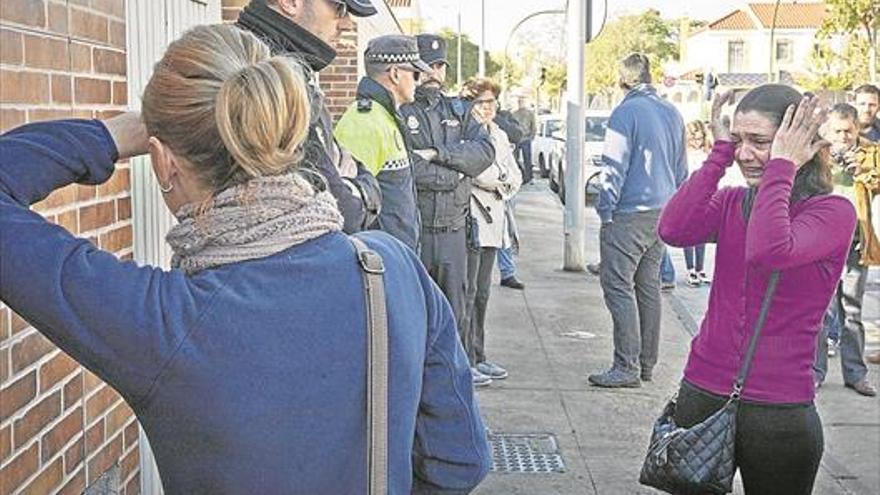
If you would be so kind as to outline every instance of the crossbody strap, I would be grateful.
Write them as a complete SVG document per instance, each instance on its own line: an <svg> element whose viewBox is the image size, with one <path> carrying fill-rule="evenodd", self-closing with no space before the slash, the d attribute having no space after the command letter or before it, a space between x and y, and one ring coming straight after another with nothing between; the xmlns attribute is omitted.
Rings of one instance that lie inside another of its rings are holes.
<svg viewBox="0 0 880 495"><path fill-rule="evenodd" d="M367 369L367 404L369 492L370 495L387 495L388 490L387 474L388 464L388 343L386 303L383 278L384 264L380 255L371 249L362 241L354 237L349 237L357 252L358 261L363 273L368 326L367 339L368 350Z"/></svg>
<svg viewBox="0 0 880 495"><path fill-rule="evenodd" d="M752 335L750 339L749 346L740 368L730 397L735 400L739 399L755 353L759 336L766 321L774 294L777 286L780 272L775 270L771 275L768 284L762 304L761 310Z"/></svg>

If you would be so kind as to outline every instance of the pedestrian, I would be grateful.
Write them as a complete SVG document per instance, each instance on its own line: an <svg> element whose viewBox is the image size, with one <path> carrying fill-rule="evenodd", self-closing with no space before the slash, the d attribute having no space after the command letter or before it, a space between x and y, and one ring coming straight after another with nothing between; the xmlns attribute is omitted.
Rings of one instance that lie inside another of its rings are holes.
<svg viewBox="0 0 880 495"><path fill-rule="evenodd" d="M253 33L269 46L274 54L293 56L307 65L309 77L308 86L311 104L311 121L304 151L307 156L303 166L317 170L336 200L344 219L344 232L352 233L367 229L375 222L381 203L381 192L375 177L333 138L333 123L316 75L332 62L337 54L331 45L337 40L341 32L353 26L351 16L364 18L375 14L376 10L369 0L327 0L311 1L289 0L251 0L242 11L235 25Z"/></svg>
<svg viewBox="0 0 880 495"><path fill-rule="evenodd" d="M723 106L734 101L732 90L715 98L711 124L715 142L707 161L684 184L666 206L659 224L660 237L670 245L685 246L713 240L717 243L715 270L707 312L692 344L678 395L674 419L677 426L688 429L722 408L732 394L734 381L754 331L772 274L779 271L778 284L770 300L768 315L756 343L756 351L740 394L734 454L746 494L811 494L823 450L822 426L813 401L815 393L811 368L822 317L843 269L856 223L856 213L848 201L832 194L830 175L822 150L828 143L818 139L817 130L824 116L816 111L817 99L807 98L786 85L768 84L750 90L735 107L732 131L721 115ZM749 187L719 187L719 183L734 160L738 163Z"/></svg>
<svg viewBox="0 0 880 495"><path fill-rule="evenodd" d="M858 116L861 133L867 139L875 143L880 143L880 118L878 118L878 112L880 112L880 88L871 84L864 84L855 89L855 106L858 112Z"/></svg>
<svg viewBox="0 0 880 495"><path fill-rule="evenodd" d="M419 34L417 38L420 57L432 70L421 79L413 103L402 107L401 112L409 142L412 146L418 206L422 221L420 257L428 272L449 300L457 319L462 344L467 346L468 328L466 305L467 289L467 252L471 181L494 163L495 153L489 133L472 115L468 103L457 97L446 96L443 92L448 64L446 40L434 34ZM491 378L474 372L474 383L481 386Z"/></svg>
<svg viewBox="0 0 880 495"><path fill-rule="evenodd" d="M491 280L497 251L502 245L507 228L505 204L518 190L521 184L521 173L513 155L513 149L505 133L494 121L501 87L487 78L475 78L467 81L462 90L462 97L472 103L472 112L476 121L485 126L491 137L495 153L494 163L473 180L470 202L474 228L473 240L468 251L468 268L467 311L470 325L465 347L475 371L494 380L506 379L509 373L500 365L487 359L485 347L485 328L486 314L491 288Z"/></svg>
<svg viewBox="0 0 880 495"><path fill-rule="evenodd" d="M429 67L421 61L415 39L405 35L385 35L370 40L364 55L366 75L358 84L356 101L352 103L336 124L335 138L377 177L382 193L382 204L378 220L378 228L392 235L417 253L419 249L420 222L410 155L406 142L398 111L400 105L413 101L416 84L421 74L429 72Z"/></svg>
<svg viewBox="0 0 880 495"><path fill-rule="evenodd" d="M656 229L661 209L687 176L686 150L683 119L675 107L659 96L652 84L649 58L642 54L634 53L623 59L619 67L620 85L626 92L626 97L611 113L602 157L600 193L596 208L602 224L600 231L600 281L605 302L613 321L614 356L611 369L588 377L590 384L603 387L640 387L642 381L651 381L653 369L658 358L661 309L659 271L665 247L658 237Z"/></svg>
<svg viewBox="0 0 880 495"><path fill-rule="evenodd" d="M827 311L819 337L819 347L814 368L816 387L820 387L826 377L830 350L836 348L839 352L844 385L865 396L875 396L877 392L868 379L868 370L864 359L865 347L865 329L862 320L862 310L869 268L880 264L880 243L874 230L871 205L874 198L880 190L880 147L859 135L858 111L849 104L842 103L834 106L829 113L828 120L823 127L824 138L831 143L832 175L835 193L848 199L856 209L859 220L850 248L845 269Z"/></svg>
<svg viewBox="0 0 880 495"><path fill-rule="evenodd" d="M668 249L664 247L660 267L660 287L661 291L666 291L666 292L674 290L676 285L675 281L676 277L675 269Z"/></svg>
<svg viewBox="0 0 880 495"><path fill-rule="evenodd" d="M517 278L517 271L516 256L519 250L519 241L515 218L515 208L516 196L505 201L506 229L502 244L497 253L497 263L500 274L500 285L515 290L524 290L525 284ZM494 121L505 133L510 143L515 146L524 139L525 132L509 110L499 110Z"/></svg>
<svg viewBox="0 0 880 495"><path fill-rule="evenodd" d="M698 166L704 162L712 148L712 144L704 122L700 120L693 120L686 125L686 131L688 151L688 163ZM704 271L705 251L705 243L684 248L685 261L688 272L686 282L689 287L699 287L704 284L708 285L711 280Z"/></svg>
<svg viewBox="0 0 880 495"><path fill-rule="evenodd" d="M330 193L314 189L299 166L310 120L307 82L300 65L287 57L271 57L268 47L251 34L227 24L195 27L169 46L143 93L143 116L129 113L107 120L68 120L26 125L0 137L0 299L59 347L121 393L135 413L151 444L166 493L274 493L297 494L367 493L367 313L362 272L352 240L341 233L342 218ZM388 319L388 493L467 492L487 474L491 459L466 360L457 340L452 312L411 251L383 232L361 233L356 237L382 258ZM166 204L180 221L166 237L174 252L171 271L120 260L29 211L29 206L70 183L99 184L111 177L115 162L147 151Z"/></svg>
<svg viewBox="0 0 880 495"><path fill-rule="evenodd" d="M523 185L531 183L533 177L532 144L537 132L537 128L534 109L530 108L527 104L525 97L521 96L517 98L518 109L513 112L513 116L524 130L524 137L518 144L516 150L516 155L520 161L523 179Z"/></svg>

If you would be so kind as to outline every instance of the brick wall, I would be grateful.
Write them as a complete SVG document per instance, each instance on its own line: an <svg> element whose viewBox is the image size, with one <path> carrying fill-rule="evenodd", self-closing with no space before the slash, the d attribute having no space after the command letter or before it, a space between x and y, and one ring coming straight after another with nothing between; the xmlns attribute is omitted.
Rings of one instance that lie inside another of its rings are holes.
<svg viewBox="0 0 880 495"><path fill-rule="evenodd" d="M24 320L0 303L0 494L79 494L110 468L118 464L121 481L120 493L131 495L139 493L138 424L118 394L47 341ZM125 0L1 0L0 5L0 130L43 119L105 117L125 108L127 101L125 37ZM131 200L129 190L129 169L123 163L108 183L94 187L72 185L59 190L33 207L51 221L121 257L132 257Z"/></svg>
<svg viewBox="0 0 880 495"><path fill-rule="evenodd" d="M337 51L337 56L332 64L320 72L319 81L321 87L325 93L326 102L334 120L338 119L345 110L355 99L358 80L358 67L357 24L353 29L342 34L334 47ZM244 6L248 4L250 0L222 0L222 13L224 21L231 22L237 20L239 13Z"/></svg>

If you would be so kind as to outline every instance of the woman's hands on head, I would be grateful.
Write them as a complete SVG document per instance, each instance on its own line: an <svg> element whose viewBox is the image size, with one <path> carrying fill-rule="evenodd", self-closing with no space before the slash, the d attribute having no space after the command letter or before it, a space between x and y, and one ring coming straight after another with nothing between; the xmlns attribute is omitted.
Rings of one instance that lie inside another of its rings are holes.
<svg viewBox="0 0 880 495"><path fill-rule="evenodd" d="M730 128L730 119L722 116L723 107L727 104L733 104L735 101L735 95L732 89L715 96L712 106L710 126L714 141L721 141L732 142L732 136Z"/></svg>
<svg viewBox="0 0 880 495"><path fill-rule="evenodd" d="M797 106L793 105L789 106L775 135L771 149L770 159L782 159L792 162L798 168L810 161L820 150L830 145L826 140L816 139L818 129L825 119L825 110L817 110L819 101L815 98L804 98Z"/></svg>
<svg viewBox="0 0 880 495"><path fill-rule="evenodd" d="M116 146L120 160L147 153L149 137L145 126L141 118L141 112L131 111L126 112L103 121L103 123L108 130Z"/></svg>

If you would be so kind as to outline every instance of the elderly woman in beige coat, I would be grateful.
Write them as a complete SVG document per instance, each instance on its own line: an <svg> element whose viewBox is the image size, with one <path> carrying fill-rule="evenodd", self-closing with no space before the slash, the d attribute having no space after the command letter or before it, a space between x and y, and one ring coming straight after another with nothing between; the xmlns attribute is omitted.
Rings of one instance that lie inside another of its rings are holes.
<svg viewBox="0 0 880 495"><path fill-rule="evenodd" d="M467 318L464 323L471 326L467 334L472 341L464 343L473 367L474 386L486 386L494 379L504 379L509 375L504 368L497 364L487 360L485 350L485 322L487 305L490 294L491 278L497 251L501 247L507 227L506 223L505 204L519 189L522 179L519 167L513 156L513 148L506 135L493 121L497 111L500 87L489 79L476 78L468 81L462 91L462 96L472 102L472 116L488 129L496 151L496 157L493 164L473 180L470 202L474 231L468 257Z"/></svg>

